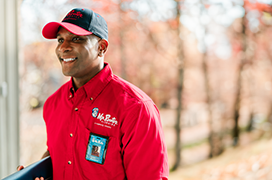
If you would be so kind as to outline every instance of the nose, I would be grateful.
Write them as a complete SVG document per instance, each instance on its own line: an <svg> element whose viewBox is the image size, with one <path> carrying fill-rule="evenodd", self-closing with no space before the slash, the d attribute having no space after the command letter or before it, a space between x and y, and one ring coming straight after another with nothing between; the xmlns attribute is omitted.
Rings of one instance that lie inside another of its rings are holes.
<svg viewBox="0 0 272 180"><path fill-rule="evenodd" d="M69 42L65 40L59 45L58 50L61 52L68 52L72 50L72 48Z"/></svg>

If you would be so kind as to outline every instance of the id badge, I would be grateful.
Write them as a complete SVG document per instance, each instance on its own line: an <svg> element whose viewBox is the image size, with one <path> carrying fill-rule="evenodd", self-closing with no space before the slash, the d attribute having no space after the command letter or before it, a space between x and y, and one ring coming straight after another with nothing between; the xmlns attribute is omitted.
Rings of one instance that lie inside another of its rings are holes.
<svg viewBox="0 0 272 180"><path fill-rule="evenodd" d="M86 155L86 160L94 162L100 164L104 164L107 149L108 141L109 137L101 136L102 135L92 134L91 132L88 145Z"/></svg>

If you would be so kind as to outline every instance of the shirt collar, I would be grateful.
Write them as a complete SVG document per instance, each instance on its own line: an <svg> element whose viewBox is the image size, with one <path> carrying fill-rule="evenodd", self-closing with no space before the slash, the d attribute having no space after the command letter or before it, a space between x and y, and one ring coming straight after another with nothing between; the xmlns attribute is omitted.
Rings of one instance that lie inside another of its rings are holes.
<svg viewBox="0 0 272 180"><path fill-rule="evenodd" d="M113 76L113 74L110 66L106 61L104 64L104 68L90 80L84 85L77 90L77 91L81 89L82 87L85 92L87 97L91 100L95 100L96 98L106 86L111 80ZM72 80L72 76L69 83L69 99L73 97L75 93Z"/></svg>

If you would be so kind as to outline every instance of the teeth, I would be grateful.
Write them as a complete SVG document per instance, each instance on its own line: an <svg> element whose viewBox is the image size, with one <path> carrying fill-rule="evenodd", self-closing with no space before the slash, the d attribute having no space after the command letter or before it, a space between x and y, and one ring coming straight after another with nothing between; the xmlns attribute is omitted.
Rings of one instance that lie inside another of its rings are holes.
<svg viewBox="0 0 272 180"><path fill-rule="evenodd" d="M64 59L62 60L66 62L73 61L77 58L66 58L68 59Z"/></svg>

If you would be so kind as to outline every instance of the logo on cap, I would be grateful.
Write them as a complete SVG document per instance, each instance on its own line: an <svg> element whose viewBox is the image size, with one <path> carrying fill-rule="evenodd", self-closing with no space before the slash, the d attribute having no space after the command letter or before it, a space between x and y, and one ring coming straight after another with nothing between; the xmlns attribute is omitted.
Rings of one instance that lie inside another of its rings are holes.
<svg viewBox="0 0 272 180"><path fill-rule="evenodd" d="M73 19L75 20L83 17L82 13L79 11L75 12L77 11L73 10L72 11L68 13L64 20Z"/></svg>

